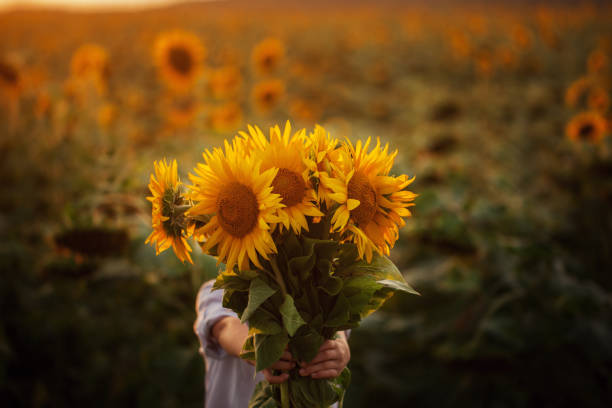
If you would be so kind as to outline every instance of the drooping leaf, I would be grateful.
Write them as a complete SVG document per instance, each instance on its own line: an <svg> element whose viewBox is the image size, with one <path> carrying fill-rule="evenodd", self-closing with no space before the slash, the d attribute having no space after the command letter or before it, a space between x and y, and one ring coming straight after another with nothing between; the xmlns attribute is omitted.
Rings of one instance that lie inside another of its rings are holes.
<svg viewBox="0 0 612 408"><path fill-rule="evenodd" d="M294 300L291 296L287 294L283 303L281 306L280 311L284 325L289 335L289 336L293 336L298 329L305 324L305 322L299 313L294 304Z"/></svg>
<svg viewBox="0 0 612 408"><path fill-rule="evenodd" d="M383 280L379 280L376 282L388 288L395 290L402 291L413 294L417 295L421 295L408 284L405 281L403 282L396 280L385 279Z"/></svg>
<svg viewBox="0 0 612 408"><path fill-rule="evenodd" d="M274 335L256 334L255 337L254 342L256 358L256 371L259 371L270 366L278 360L279 360L282 355L284 350L288 343L289 338L286 332L282 332Z"/></svg>
<svg viewBox="0 0 612 408"><path fill-rule="evenodd" d="M246 322L249 318L262 303L276 292L276 290L269 287L261 278L257 278L251 281L248 298L248 304L241 317L241 322Z"/></svg>

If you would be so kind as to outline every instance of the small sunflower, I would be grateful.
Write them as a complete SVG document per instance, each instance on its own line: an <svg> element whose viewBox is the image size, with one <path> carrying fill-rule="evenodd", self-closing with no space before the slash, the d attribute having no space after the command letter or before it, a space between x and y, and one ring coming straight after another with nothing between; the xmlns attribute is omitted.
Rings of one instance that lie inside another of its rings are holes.
<svg viewBox="0 0 612 408"><path fill-rule="evenodd" d="M192 228L186 225L184 199L181 193L181 183L178 178L176 159L169 166L165 159L154 163L155 175L151 174L149 186L152 196L146 198L152 202L152 225L154 230L148 237L145 242L155 246L157 255L172 246L176 255L182 262L186 260L193 264L190 254L192 250L186 239L190 235Z"/></svg>
<svg viewBox="0 0 612 408"><path fill-rule="evenodd" d="M202 43L198 37L192 33L180 30L165 32L159 35L154 44L154 59L158 69L161 79L172 89L178 91L185 91L191 88L195 84L203 70L203 62L206 52Z"/></svg>
<svg viewBox="0 0 612 408"><path fill-rule="evenodd" d="M279 80L268 80L256 84L252 92L252 100L259 111L266 113L274 109L282 98L284 96L285 88L283 81Z"/></svg>
<svg viewBox="0 0 612 408"><path fill-rule="evenodd" d="M275 72L284 57L284 48L282 43L279 39L270 37L264 40L255 46L252 53L252 62L257 72L261 74L269 74Z"/></svg>
<svg viewBox="0 0 612 408"><path fill-rule="evenodd" d="M215 69L210 72L208 82L208 88L213 97L219 99L226 99L235 96L238 92L242 83L242 78L239 70L233 66L228 66L216 69Z"/></svg>
<svg viewBox="0 0 612 408"><path fill-rule="evenodd" d="M307 152L304 142L305 134L304 129L291 135L291 126L288 120L282 133L278 125L270 129L269 140L258 127L249 127L249 135L245 132L239 132L252 147L251 153L261 159L261 170L279 169L272 182L273 192L281 196L283 207L278 209L276 214L283 226L288 229L290 228L298 235L302 229L308 231L308 223L305 216L319 217L324 215L315 204L316 196L310 177L310 172L306 164Z"/></svg>
<svg viewBox="0 0 612 408"><path fill-rule="evenodd" d="M213 129L220 132L229 131L237 129L242 121L243 115L241 107L236 102L230 102L220 106L216 106L210 110L208 118L208 125Z"/></svg>
<svg viewBox="0 0 612 408"><path fill-rule="evenodd" d="M9 96L14 97L18 96L20 94L22 87L22 77L17 67L13 64L8 61L0 59L0 89L4 90Z"/></svg>
<svg viewBox="0 0 612 408"><path fill-rule="evenodd" d="M202 109L202 105L198 102L196 98L190 95L182 95L169 96L163 100L162 99L161 109L166 116L167 123L172 127L178 129L183 129L190 126L194 123Z"/></svg>
<svg viewBox="0 0 612 408"><path fill-rule="evenodd" d="M607 92L604 88L600 87L595 87L589 92L587 100L587 104L588 108L601 113L606 113L610 106L610 99Z"/></svg>
<svg viewBox="0 0 612 408"><path fill-rule="evenodd" d="M594 144L599 143L605 136L607 129L607 123L605 118L597 112L587 111L575 115L566 126L566 135L571 141L578 142L587 141Z"/></svg>
<svg viewBox="0 0 612 408"><path fill-rule="evenodd" d="M575 107L582 99L585 94L593 85L593 80L589 77L580 77L570 84L565 93L565 102L566 106L571 107Z"/></svg>
<svg viewBox="0 0 612 408"><path fill-rule="evenodd" d="M341 150L343 146L337 139L331 138L328 132L320 125L316 125L314 131L309 134L307 144L309 156L305 161L310 171L311 177L319 181L316 190L317 201L322 204L324 203L327 208L331 208L333 191L332 184L340 182L331 176L334 174L334 169L342 165L341 161L343 157ZM341 188L337 183L336 189Z"/></svg>
<svg viewBox="0 0 612 408"><path fill-rule="evenodd" d="M76 50L72 56L70 65L71 77L78 81L92 81L100 93L104 93L106 89L106 85L110 72L108 53L102 46L95 44L84 44Z"/></svg>
<svg viewBox="0 0 612 408"><path fill-rule="evenodd" d="M398 236L398 229L405 224L402 217L412 216L407 207L414 206L412 202L417 195L404 189L414 180L404 175L397 177L388 175L398 151L388 154L388 145L381 149L379 139L372 152L367 152L370 142L369 138L366 143L357 142L355 148L349 140L347 147L347 154L341 171L335 171L339 182L331 184L333 191L332 197L339 205L331 219L333 231L339 231L347 240L356 243L360 258L365 257L369 263L372 258L373 250L388 255Z"/></svg>
<svg viewBox="0 0 612 408"><path fill-rule="evenodd" d="M206 164L199 163L194 170L195 175L189 174L192 183L190 196L196 204L188 212L188 216L213 216L207 224L195 230L195 236L203 240L202 249L206 252L216 247L219 262L225 262L228 270L232 270L236 264L240 270L249 269L249 261L261 269L258 255L269 260L269 255L277 251L270 232L271 225L279 221L274 214L282 205L280 196L272 192L272 183L278 171L273 168L261 172L261 162L255 157L246 153L243 139L237 139L231 144L225 140L225 151L215 149L211 152L206 150L203 155Z"/></svg>
<svg viewBox="0 0 612 408"><path fill-rule="evenodd" d="M594 74L598 74L604 72L609 66L609 58L607 54L602 50L593 50L589 55L587 61L587 69L589 73Z"/></svg>

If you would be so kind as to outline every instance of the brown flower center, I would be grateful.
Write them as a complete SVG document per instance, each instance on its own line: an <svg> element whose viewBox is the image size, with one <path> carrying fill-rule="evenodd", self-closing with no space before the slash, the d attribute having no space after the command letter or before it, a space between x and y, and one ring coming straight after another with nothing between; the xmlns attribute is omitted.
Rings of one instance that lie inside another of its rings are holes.
<svg viewBox="0 0 612 408"><path fill-rule="evenodd" d="M595 129L594 125L590 123L585 123L587 124L584 124L580 127L578 137L583 140L590 139L591 139L595 130Z"/></svg>
<svg viewBox="0 0 612 408"><path fill-rule="evenodd" d="M170 48L169 53L169 61L173 68L183 75L187 75L191 71L193 64L193 60L191 54L183 47L179 46L175 46Z"/></svg>
<svg viewBox="0 0 612 408"><path fill-rule="evenodd" d="M217 214L219 223L224 230L231 235L238 238L243 237L253 230L257 223L259 212L256 197L250 188L238 182L232 182L225 186L220 193L217 199Z"/></svg>
<svg viewBox="0 0 612 408"><path fill-rule="evenodd" d="M376 212L377 206L376 193L367 176L360 172L355 172L350 180L348 184L348 198L355 199L360 201L360 205L356 208L350 211L351 216L358 226L366 226L372 219Z"/></svg>
<svg viewBox="0 0 612 408"><path fill-rule="evenodd" d="M279 194L282 198L282 203L288 207L290 207L299 203L303 200L306 190L306 185L302 177L297 173L285 168L280 168L272 183L273 192Z"/></svg>
<svg viewBox="0 0 612 408"><path fill-rule="evenodd" d="M18 79L18 74L15 68L8 64L0 61L0 80L8 84L12 85L17 83Z"/></svg>

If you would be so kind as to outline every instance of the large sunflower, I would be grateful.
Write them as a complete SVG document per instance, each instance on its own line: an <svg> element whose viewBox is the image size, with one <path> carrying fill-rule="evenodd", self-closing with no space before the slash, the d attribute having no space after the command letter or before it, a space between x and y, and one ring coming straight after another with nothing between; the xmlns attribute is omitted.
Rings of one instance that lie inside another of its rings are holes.
<svg viewBox="0 0 612 408"><path fill-rule="evenodd" d="M591 111L587 111L575 115L566 126L566 135L571 141L578 142L587 141L595 144L600 142L605 136L607 129L607 123L605 118L599 113Z"/></svg>
<svg viewBox="0 0 612 408"><path fill-rule="evenodd" d="M190 254L191 249L186 239L190 234L191 228L187 227L184 214L183 199L180 187L182 183L178 180L176 159L169 166L165 159L154 163L155 175L151 175L149 186L152 196L146 198L152 202L152 225L154 230L148 237L145 242L155 246L157 255L172 246L177 257L183 262L187 260L193 264Z"/></svg>
<svg viewBox="0 0 612 408"><path fill-rule="evenodd" d="M314 203L317 197L310 179L310 171L305 162L307 151L304 143L305 131L301 130L292 135L290 122L288 120L282 133L278 125L270 129L270 135L269 140L258 127L249 127L249 133L239 132L252 147L252 155L261 158L261 170L274 169L279 169L272 182L273 192L281 195L283 207L278 209L277 214L282 225L287 229L291 228L298 235L302 229L308 230L308 223L305 216L319 217L323 215Z"/></svg>
<svg viewBox="0 0 612 408"><path fill-rule="evenodd" d="M373 249L387 255L398 237L398 229L405 224L402 218L412 215L407 207L414 206L412 202L417 195L405 189L413 180L404 175L395 177L389 175L397 151L388 154L388 145L381 149L379 139L373 150L368 153L370 138L364 145L359 140L355 147L348 140L345 160L340 167L336 166L336 180L329 184L333 191L332 197L339 205L331 219L333 231L338 231L349 241L353 242L358 246L359 256L371 262Z"/></svg>
<svg viewBox="0 0 612 408"><path fill-rule="evenodd" d="M185 91L191 88L195 84L203 70L203 61L205 57L205 49L201 41L195 34L180 30L165 32L159 35L154 46L154 58L161 78L170 88L179 91Z"/></svg>
<svg viewBox="0 0 612 408"><path fill-rule="evenodd" d="M258 254L267 260L269 254L276 252L276 247L270 233L270 225L278 221L274 214L282 206L280 195L272 193L272 183L277 173L277 169L271 168L261 172L260 161L256 157L246 154L243 140L236 138L232 145L225 141L225 153L220 149L215 149L211 152L206 150L203 156L206 164L199 163L193 171L197 174L189 176L192 182L191 197L197 204L189 210L188 216L213 216L208 223L195 231L195 236L204 240L202 248L205 252L217 247L218 262L225 262L228 270L232 270L236 264L241 271L249 268L249 260L261 270Z"/></svg>

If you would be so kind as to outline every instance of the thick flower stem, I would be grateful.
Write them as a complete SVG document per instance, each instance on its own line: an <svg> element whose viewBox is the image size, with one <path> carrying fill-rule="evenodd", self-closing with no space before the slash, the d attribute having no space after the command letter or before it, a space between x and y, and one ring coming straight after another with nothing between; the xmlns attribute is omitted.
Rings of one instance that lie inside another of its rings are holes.
<svg viewBox="0 0 612 408"><path fill-rule="evenodd" d="M286 381L280 384L281 400L281 404L282 408L290 408L289 391L288 386L288 382Z"/></svg>
<svg viewBox="0 0 612 408"><path fill-rule="evenodd" d="M275 274L277 283L278 283L281 289L282 295L283 293L283 299L287 292L286 286L281 272L282 271L280 271L276 261L276 257L272 256L270 259L270 263Z"/></svg>

